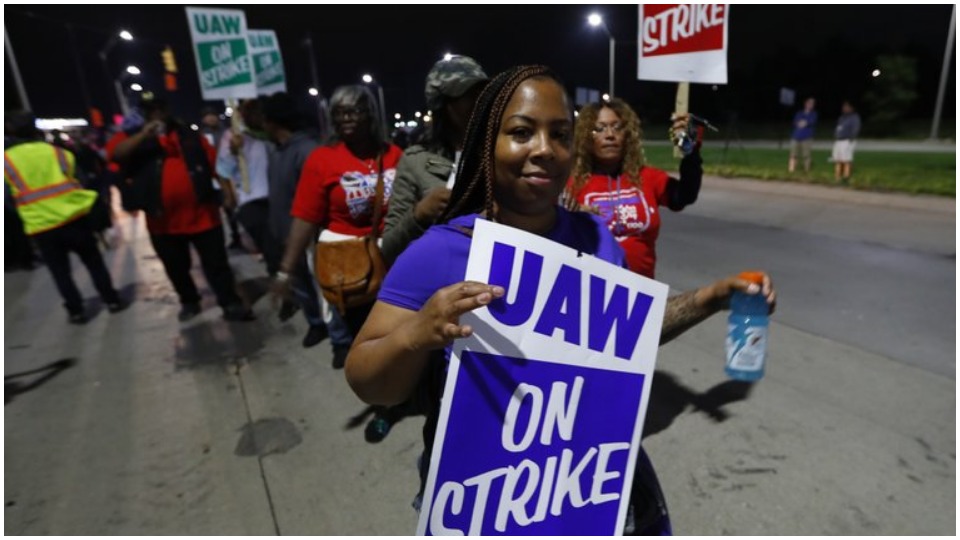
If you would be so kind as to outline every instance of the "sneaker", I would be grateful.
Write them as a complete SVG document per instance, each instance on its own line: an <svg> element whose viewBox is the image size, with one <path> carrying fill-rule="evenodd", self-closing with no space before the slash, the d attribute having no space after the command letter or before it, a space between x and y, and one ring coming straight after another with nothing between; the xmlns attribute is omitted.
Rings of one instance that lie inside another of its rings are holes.
<svg viewBox="0 0 960 540"><path fill-rule="evenodd" d="M84 312L76 312L74 313L69 313L68 317L68 321L70 324L81 325L86 324L89 320Z"/></svg>
<svg viewBox="0 0 960 540"><path fill-rule="evenodd" d="M123 299L118 299L117 301L108 303L106 305L107 309L111 314L120 312L126 310L130 306L130 302Z"/></svg>
<svg viewBox="0 0 960 540"><path fill-rule="evenodd" d="M319 325L317 326L310 326L307 333L303 339L302 344L303 348L309 348L316 345L328 337L328 332L325 325Z"/></svg>
<svg viewBox="0 0 960 540"><path fill-rule="evenodd" d="M181 309L178 315L178 319L181 323L189 320L198 315L203 311L199 302L183 303Z"/></svg>
<svg viewBox="0 0 960 540"><path fill-rule="evenodd" d="M383 440L389 433L392 426L389 421L378 413L366 426L365 431L365 440L370 443L377 443Z"/></svg>
<svg viewBox="0 0 960 540"><path fill-rule="evenodd" d="M243 322L252 321L257 319L251 309L240 303L227 306L223 310L223 318L228 321L236 321Z"/></svg>
<svg viewBox="0 0 960 540"><path fill-rule="evenodd" d="M278 315L280 322L285 322L295 315L300 308L300 306L295 302L284 300L281 305Z"/></svg>
<svg viewBox="0 0 960 540"><path fill-rule="evenodd" d="M334 346L333 351L333 356L332 367L335 369L343 369L345 365L346 358L349 352L350 346Z"/></svg>

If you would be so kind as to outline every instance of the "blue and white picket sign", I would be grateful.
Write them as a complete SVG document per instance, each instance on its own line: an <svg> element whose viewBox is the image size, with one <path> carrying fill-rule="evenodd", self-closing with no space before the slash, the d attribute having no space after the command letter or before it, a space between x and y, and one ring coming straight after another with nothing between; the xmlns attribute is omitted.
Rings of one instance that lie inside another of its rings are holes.
<svg viewBox="0 0 960 540"><path fill-rule="evenodd" d="M474 335L455 343L449 367L417 534L524 535L616 535L622 532L651 384L669 287L538 236L484 220L476 221L465 279L505 286L506 297L461 317L461 323L473 326Z"/></svg>

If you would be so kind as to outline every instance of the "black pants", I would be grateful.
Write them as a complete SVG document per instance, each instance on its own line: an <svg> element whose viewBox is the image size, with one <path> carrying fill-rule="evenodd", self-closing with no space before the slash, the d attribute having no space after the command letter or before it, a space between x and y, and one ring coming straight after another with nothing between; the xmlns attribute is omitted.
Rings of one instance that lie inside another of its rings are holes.
<svg viewBox="0 0 960 540"><path fill-rule="evenodd" d="M58 290L63 298L65 307L70 314L83 313L84 305L82 297L73 279L69 254L72 251L76 253L86 267L103 302L109 305L120 301L98 247L89 219L85 217L55 229L34 235L33 237L52 275Z"/></svg>
<svg viewBox="0 0 960 540"><path fill-rule="evenodd" d="M190 244L194 246L199 255L204 275L215 294L219 305L224 307L242 302L236 292L234 276L228 262L222 226L217 227L197 234L180 234L150 235L151 241L156 252L163 264L166 272L178 295L182 304L200 302L200 295L190 274L191 262Z"/></svg>
<svg viewBox="0 0 960 540"><path fill-rule="evenodd" d="M268 199L264 198L245 203L236 212L237 219L253 240L257 250L261 252L267 265L268 272L271 276L278 270L278 266L275 262L279 260L276 252L279 248L279 244L271 235L269 223L269 212Z"/></svg>
<svg viewBox="0 0 960 540"><path fill-rule="evenodd" d="M16 209L5 206L4 255L5 269L31 268L35 260L34 251L29 238L24 231L24 226Z"/></svg>

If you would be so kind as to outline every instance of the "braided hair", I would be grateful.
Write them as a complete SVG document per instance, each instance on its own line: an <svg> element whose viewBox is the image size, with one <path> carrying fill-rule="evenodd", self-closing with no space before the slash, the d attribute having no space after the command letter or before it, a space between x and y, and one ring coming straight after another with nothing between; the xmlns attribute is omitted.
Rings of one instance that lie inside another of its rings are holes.
<svg viewBox="0 0 960 540"><path fill-rule="evenodd" d="M575 162L573 173L574 180L571 191L575 194L586 185L594 168L594 140L593 129L601 110L606 107L611 110L618 116L625 127L623 145L622 172L625 173L630 183L639 187L641 182L640 170L644 167L645 161L642 143L642 131L639 117L623 99L613 98L608 101L588 104L581 109L576 123L574 140Z"/></svg>
<svg viewBox="0 0 960 540"><path fill-rule="evenodd" d="M459 216L486 211L489 220L494 218L494 203L493 188L495 171L494 154L503 114L509 101L520 84L531 78L550 78L562 85L559 78L550 68L540 65L530 65L511 68L493 78L479 95L467 126L462 153L448 206L438 220L439 223L446 223Z"/></svg>

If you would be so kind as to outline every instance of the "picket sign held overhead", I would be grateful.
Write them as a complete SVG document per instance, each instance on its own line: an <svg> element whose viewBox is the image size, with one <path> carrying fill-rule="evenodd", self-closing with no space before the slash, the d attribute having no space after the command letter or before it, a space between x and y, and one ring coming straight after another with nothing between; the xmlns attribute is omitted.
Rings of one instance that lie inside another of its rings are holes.
<svg viewBox="0 0 960 540"><path fill-rule="evenodd" d="M479 219L474 228L465 279L504 286L507 295L460 317L460 323L472 326L474 335L453 343L417 534L524 535L619 535L624 522L654 370L668 286L531 233Z"/></svg>
<svg viewBox="0 0 960 540"><path fill-rule="evenodd" d="M258 95L270 95L274 93L287 91L286 79L283 60L275 30L262 30L248 29L248 43L253 64L255 81Z"/></svg>
<svg viewBox="0 0 960 540"><path fill-rule="evenodd" d="M239 10L213 9L186 7L186 13L191 35L203 100L207 101L214 100L255 98L257 94L252 61L250 57L247 39L247 25L244 12Z"/></svg>
<svg viewBox="0 0 960 540"><path fill-rule="evenodd" d="M638 60L637 80L715 84L727 84L727 64L729 4L708 4L648 5L640 4L639 9Z"/></svg>

